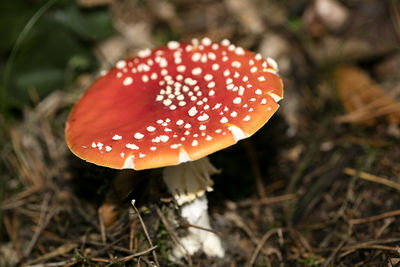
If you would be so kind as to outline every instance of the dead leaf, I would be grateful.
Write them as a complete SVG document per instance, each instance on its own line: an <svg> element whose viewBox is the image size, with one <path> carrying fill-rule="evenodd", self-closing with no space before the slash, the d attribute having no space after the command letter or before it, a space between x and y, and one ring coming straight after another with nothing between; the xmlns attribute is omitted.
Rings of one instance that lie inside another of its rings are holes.
<svg viewBox="0 0 400 267"><path fill-rule="evenodd" d="M393 98L393 95L400 92L400 85L389 94L382 90L370 77L366 72L355 66L351 65L341 65L334 72L334 79L336 83L339 97L344 107L348 114L336 118L336 122L341 123L354 123L369 126L373 126L377 124L379 118L381 118L391 125L398 125L400 122L400 103Z"/></svg>

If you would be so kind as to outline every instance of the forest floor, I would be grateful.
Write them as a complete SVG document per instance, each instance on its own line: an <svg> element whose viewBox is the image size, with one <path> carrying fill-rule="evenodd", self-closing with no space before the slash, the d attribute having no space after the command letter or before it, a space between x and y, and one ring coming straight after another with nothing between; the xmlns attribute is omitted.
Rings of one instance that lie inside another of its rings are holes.
<svg viewBox="0 0 400 267"><path fill-rule="evenodd" d="M281 108L266 125L250 138L210 156L210 160L222 173L213 176L215 191L208 193L212 227L221 238L226 251L225 258L210 258L200 252L174 263L168 260L175 236L184 234L188 226L178 218L178 213L160 178L160 170L139 171L113 170L84 162L73 155L65 144L64 127L71 107L98 75L94 73L81 74L64 89L55 90L41 98L31 92L32 104L23 108L20 118L3 123L1 154L2 164L0 251L0 266L156 266L297 266L400 266L400 4L396 1L348 1L326 0L307 1L237 0L213 1L154 0L148 1L120 1L80 0L80 9L109 8L117 31L113 36L97 44L94 48L101 68L108 68L119 59L135 55L137 51L148 46L164 45L170 39L185 41L206 36L217 42L225 38L248 49L276 59L285 88L285 98L280 102ZM137 214L131 204L132 198L136 200ZM146 233L151 237L152 246L146 238Z"/></svg>

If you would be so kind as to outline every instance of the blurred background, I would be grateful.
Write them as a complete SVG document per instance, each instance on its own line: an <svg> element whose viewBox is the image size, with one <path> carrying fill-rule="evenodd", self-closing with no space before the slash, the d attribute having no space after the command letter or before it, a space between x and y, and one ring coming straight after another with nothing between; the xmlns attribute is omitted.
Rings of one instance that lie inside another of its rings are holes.
<svg viewBox="0 0 400 267"><path fill-rule="evenodd" d="M130 199L135 198L148 232L157 247L154 251L162 266L398 266L400 238L400 144L400 3L395 0L347 0L296 0L198 0L15 0L0 2L0 106L0 172L0 266L151 266L155 260L138 218L130 206ZM207 36L217 43L226 38L233 43L276 60L284 83L285 97L277 114L255 135L211 156L211 162L223 172L214 176L214 192L209 194L212 226L220 234L227 252L224 259L208 258L200 253L176 263L168 261L173 236L185 233L187 226L178 219L173 203L161 182L159 170L138 172L113 170L88 164L72 155L64 141L64 125L72 106L102 71L111 68L119 59L133 57L139 50L164 45L171 40L186 41Z"/></svg>

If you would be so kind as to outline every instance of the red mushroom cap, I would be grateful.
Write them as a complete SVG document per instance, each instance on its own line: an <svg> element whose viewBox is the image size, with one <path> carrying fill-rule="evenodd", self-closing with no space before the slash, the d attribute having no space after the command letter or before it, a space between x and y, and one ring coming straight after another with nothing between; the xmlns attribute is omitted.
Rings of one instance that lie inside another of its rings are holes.
<svg viewBox="0 0 400 267"><path fill-rule="evenodd" d="M99 78L86 92L73 108L66 125L66 140L71 151L79 157L95 164L119 169L124 168L144 169L174 165L190 160L195 160L236 143L239 140L251 135L264 125L279 107L277 103L283 96L283 87L281 79L276 75L277 67L275 61L254 54L225 40L218 44L205 37L200 43L195 38L191 44L172 41L166 46L152 50L139 51L138 57L124 61L120 61L105 75Z"/></svg>

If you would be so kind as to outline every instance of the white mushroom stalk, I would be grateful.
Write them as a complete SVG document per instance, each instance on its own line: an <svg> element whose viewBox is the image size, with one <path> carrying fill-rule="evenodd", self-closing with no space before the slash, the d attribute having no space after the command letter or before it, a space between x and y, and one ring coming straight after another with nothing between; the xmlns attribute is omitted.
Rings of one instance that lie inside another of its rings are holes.
<svg viewBox="0 0 400 267"><path fill-rule="evenodd" d="M197 227L188 227L188 234L180 239L180 245L175 246L172 251L171 259L176 260L182 258L187 252L190 256L200 250L209 256L224 257L224 250L220 238L214 233L203 229L211 229L208 213L208 202L206 196L206 191L212 191L213 182L210 176L219 172L210 162L208 158L205 157L199 160L180 164L180 165L166 167L163 171L163 178L170 192L174 197L178 205L182 206L180 210L182 218L186 219L190 225L199 226Z"/></svg>

